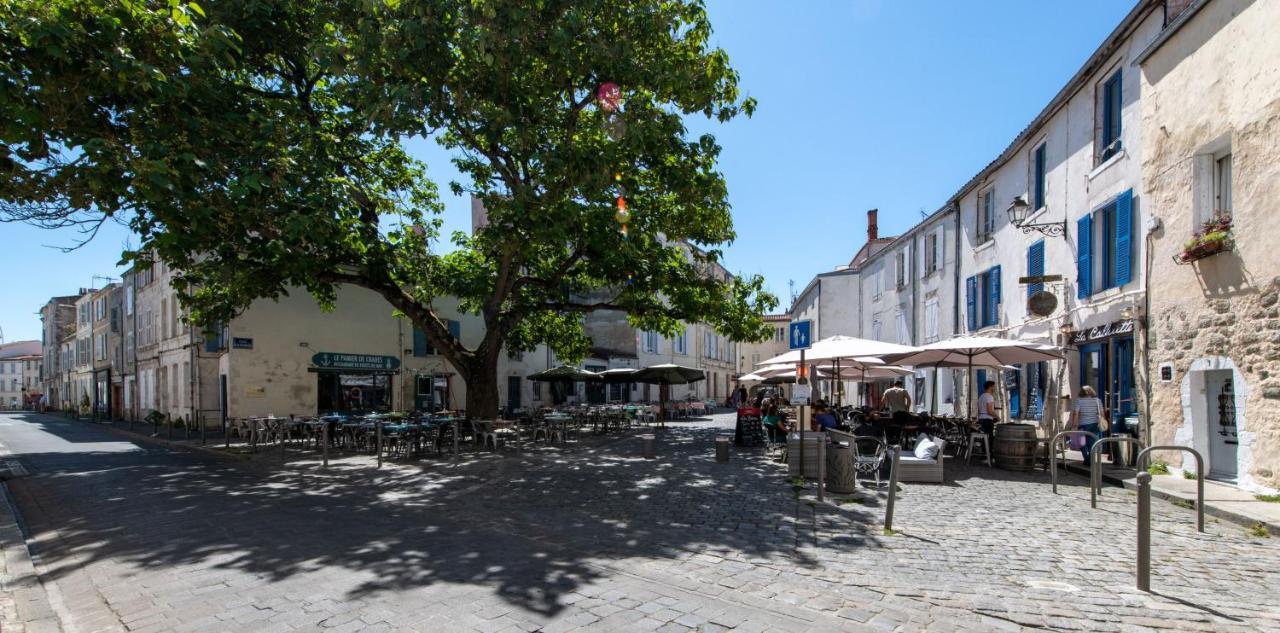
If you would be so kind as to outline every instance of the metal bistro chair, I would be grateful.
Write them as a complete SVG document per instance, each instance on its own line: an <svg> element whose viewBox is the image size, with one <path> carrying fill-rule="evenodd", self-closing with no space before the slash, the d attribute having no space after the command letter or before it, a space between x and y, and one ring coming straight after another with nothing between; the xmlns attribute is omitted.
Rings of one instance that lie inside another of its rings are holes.
<svg viewBox="0 0 1280 633"><path fill-rule="evenodd" d="M888 445L885 441L880 438L868 436L855 436L852 442L855 453L854 466L856 480L857 475L866 474L873 474L877 488L881 485L880 472L886 458Z"/></svg>

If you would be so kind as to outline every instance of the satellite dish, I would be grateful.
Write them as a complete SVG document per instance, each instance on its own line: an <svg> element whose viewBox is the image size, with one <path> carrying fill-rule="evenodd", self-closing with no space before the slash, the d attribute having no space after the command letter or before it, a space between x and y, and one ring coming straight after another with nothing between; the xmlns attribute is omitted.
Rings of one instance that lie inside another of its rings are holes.
<svg viewBox="0 0 1280 633"><path fill-rule="evenodd" d="M1058 301L1056 295L1050 292L1044 290L1040 290L1030 296L1028 300L1028 309L1034 315L1043 317L1051 315L1057 309Z"/></svg>

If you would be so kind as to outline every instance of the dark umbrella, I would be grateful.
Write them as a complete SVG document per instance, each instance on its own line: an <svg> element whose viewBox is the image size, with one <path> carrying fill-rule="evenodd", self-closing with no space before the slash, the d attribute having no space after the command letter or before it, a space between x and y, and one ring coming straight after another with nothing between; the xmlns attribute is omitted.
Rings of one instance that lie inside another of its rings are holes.
<svg viewBox="0 0 1280 633"><path fill-rule="evenodd" d="M705 372L700 369L671 364L660 364L638 370L630 379L631 382L660 385L660 395L662 414L662 419L667 419L665 408L667 386L675 384L689 384L706 379Z"/></svg>

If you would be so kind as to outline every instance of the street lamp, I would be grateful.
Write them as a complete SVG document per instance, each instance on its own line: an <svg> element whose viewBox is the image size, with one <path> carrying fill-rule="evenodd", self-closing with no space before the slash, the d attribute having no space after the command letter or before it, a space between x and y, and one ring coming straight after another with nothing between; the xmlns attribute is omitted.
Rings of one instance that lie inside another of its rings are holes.
<svg viewBox="0 0 1280 633"><path fill-rule="evenodd" d="M1030 210L1030 206L1022 196L1014 198L1007 211L1011 225L1022 230L1023 234L1028 234L1035 230L1047 236L1061 236L1065 234L1067 225L1066 221L1043 223L1026 223Z"/></svg>

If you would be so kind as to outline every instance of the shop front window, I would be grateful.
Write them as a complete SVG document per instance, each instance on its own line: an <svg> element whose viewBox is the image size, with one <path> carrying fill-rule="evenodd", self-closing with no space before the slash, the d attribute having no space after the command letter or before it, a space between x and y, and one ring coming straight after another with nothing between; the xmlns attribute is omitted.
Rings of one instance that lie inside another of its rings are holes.
<svg viewBox="0 0 1280 633"><path fill-rule="evenodd" d="M335 412L381 412L391 410L390 387L391 376L384 374L348 374L325 372L319 374L318 408L320 413Z"/></svg>

